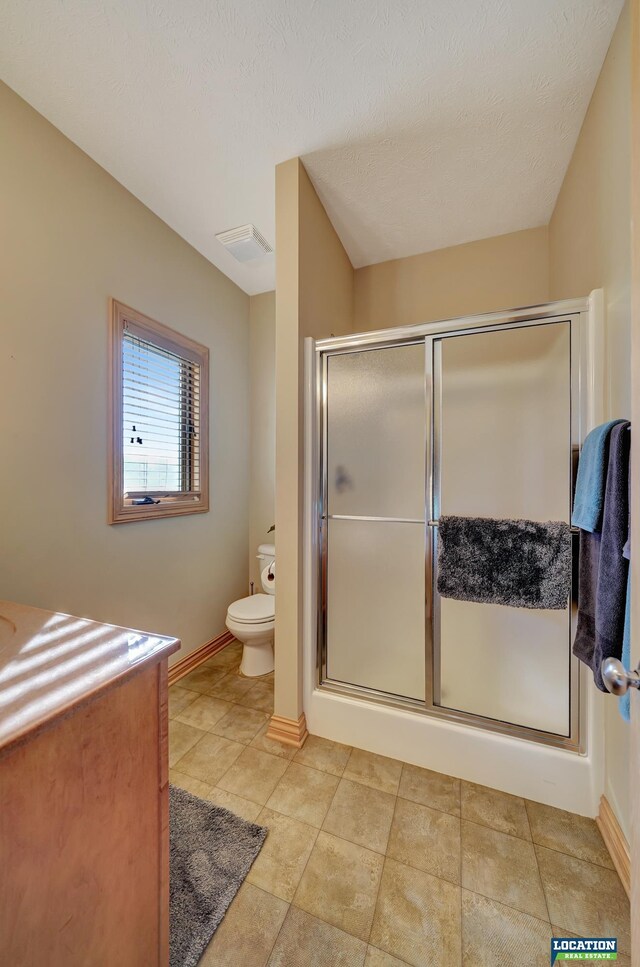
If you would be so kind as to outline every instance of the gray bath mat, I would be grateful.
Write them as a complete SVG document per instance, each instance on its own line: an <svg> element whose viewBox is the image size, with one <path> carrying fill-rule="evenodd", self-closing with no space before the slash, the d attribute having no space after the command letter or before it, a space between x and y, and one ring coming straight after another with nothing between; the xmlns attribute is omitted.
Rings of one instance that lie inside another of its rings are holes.
<svg viewBox="0 0 640 967"><path fill-rule="evenodd" d="M440 596L481 603L490 603L522 608L559 610L567 607L571 587L572 555L570 526L566 523L557 521L543 523L525 520L507 520L442 516L439 523L437 588Z"/></svg>
<svg viewBox="0 0 640 967"><path fill-rule="evenodd" d="M195 967L257 856L267 835L266 828L251 823L210 802L201 799L178 787L170 786L170 967Z"/></svg>

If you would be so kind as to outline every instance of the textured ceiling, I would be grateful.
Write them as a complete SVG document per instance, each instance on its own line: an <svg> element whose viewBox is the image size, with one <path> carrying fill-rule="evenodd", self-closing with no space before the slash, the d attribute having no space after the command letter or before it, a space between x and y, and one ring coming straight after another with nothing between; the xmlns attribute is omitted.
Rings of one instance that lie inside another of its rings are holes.
<svg viewBox="0 0 640 967"><path fill-rule="evenodd" d="M403 256L546 223L550 215L623 0L33 0L2 0L0 7L0 69L6 82L226 274L251 294L274 286L274 256L241 266L214 239L216 233L251 221L274 244L274 165L300 154L355 266Z"/></svg>

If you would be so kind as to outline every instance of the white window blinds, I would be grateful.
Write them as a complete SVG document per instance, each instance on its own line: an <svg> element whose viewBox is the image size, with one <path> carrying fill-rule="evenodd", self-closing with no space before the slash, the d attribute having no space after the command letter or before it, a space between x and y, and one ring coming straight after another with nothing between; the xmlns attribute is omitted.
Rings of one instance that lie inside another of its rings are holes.
<svg viewBox="0 0 640 967"><path fill-rule="evenodd" d="M143 338L125 327L122 344L122 440L124 496L132 499L200 493L200 420L201 368L199 364Z"/></svg>

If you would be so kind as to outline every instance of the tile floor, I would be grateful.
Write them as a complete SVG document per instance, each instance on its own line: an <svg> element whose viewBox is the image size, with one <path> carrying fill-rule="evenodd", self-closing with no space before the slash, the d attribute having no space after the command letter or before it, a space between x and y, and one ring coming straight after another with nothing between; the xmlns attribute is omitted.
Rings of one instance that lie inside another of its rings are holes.
<svg viewBox="0 0 640 967"><path fill-rule="evenodd" d="M272 675L255 682L239 677L240 645L233 643L170 689L170 781L270 829L266 843L203 957L202 967L498 967L548 967L551 936L618 936L618 967L629 967L629 904L594 821L457 779L311 736L299 752L264 737L274 697Z"/></svg>

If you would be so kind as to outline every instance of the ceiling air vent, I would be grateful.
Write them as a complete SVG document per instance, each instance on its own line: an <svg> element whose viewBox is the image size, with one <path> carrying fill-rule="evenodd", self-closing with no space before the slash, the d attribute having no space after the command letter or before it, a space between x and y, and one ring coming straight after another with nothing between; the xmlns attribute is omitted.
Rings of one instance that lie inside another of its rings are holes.
<svg viewBox="0 0 640 967"><path fill-rule="evenodd" d="M244 262L262 257L273 252L272 248L260 232L251 223L218 234L214 237L238 260Z"/></svg>

